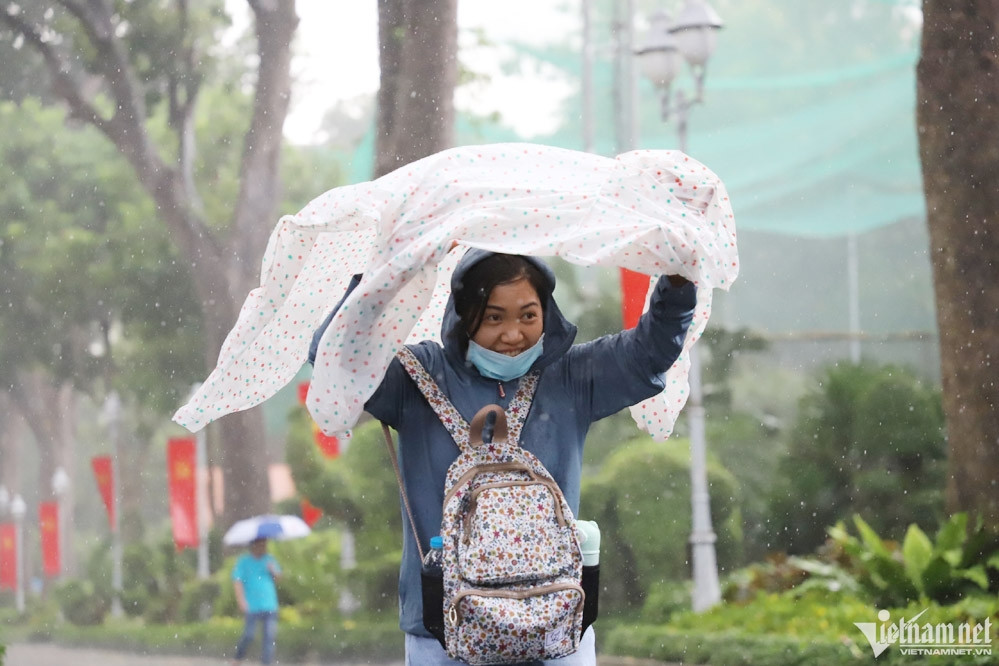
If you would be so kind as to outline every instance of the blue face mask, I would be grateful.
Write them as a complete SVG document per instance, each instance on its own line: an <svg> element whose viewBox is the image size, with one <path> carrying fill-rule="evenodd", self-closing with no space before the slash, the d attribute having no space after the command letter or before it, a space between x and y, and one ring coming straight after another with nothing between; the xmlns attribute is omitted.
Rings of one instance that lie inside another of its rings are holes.
<svg viewBox="0 0 999 666"><path fill-rule="evenodd" d="M508 381L525 375L543 352L543 333L537 343L530 348L517 355L512 357L489 350L470 340L466 360L473 364L483 376L502 381Z"/></svg>

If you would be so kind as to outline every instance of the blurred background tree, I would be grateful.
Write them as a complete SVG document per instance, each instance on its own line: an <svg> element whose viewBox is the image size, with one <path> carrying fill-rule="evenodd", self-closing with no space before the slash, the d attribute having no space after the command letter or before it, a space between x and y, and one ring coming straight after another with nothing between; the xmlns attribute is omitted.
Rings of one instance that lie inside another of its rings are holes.
<svg viewBox="0 0 999 666"><path fill-rule="evenodd" d="M250 111L234 140L223 138L198 123L202 91L218 70L219 52L213 47L227 20L220 1L191 5L185 0L161 5L64 0L43 7L4 1L1 14L7 45L22 45L44 63L50 94L67 107L71 120L92 126L124 157L134 173L133 178L155 205L155 217L169 235L190 275L201 313L202 359L205 368L213 368L218 349L235 319L242 300L258 279L259 260L274 220L280 191L279 158L283 141L282 130L289 103L291 42L298 22L294 2L273 3L249 0L255 18L257 71L234 67L222 83L232 101L251 100ZM222 420L220 430L227 520L265 511L270 504L266 474L263 424L259 410L248 410ZM238 151L235 188L211 188L215 175L225 175L225 170L205 171L198 148L217 141ZM222 214L212 206L211 193L230 194Z"/></svg>

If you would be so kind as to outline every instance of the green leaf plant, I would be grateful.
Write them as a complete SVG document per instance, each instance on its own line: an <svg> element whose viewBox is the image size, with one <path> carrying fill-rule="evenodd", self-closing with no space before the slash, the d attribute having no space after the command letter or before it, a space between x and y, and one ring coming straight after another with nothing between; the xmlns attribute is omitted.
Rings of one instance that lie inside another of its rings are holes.
<svg viewBox="0 0 999 666"><path fill-rule="evenodd" d="M953 514L941 527L933 540L916 524L910 524L901 543L882 539L858 514L852 518L859 536L852 535L842 520L828 530L831 541L826 553L857 580L861 587L881 606L901 606L913 601L951 603L968 596L990 594L999 586L999 542L983 530L980 523L969 531L967 513Z"/></svg>

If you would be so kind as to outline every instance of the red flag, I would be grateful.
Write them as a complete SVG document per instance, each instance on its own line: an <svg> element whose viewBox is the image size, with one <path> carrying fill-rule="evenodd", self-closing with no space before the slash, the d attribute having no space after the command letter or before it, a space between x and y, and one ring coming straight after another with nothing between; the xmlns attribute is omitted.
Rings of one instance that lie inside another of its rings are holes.
<svg viewBox="0 0 999 666"><path fill-rule="evenodd" d="M177 551L187 547L197 547L199 543L197 525L196 474L196 442L193 438L172 438L168 440L168 458L169 502L174 541Z"/></svg>
<svg viewBox="0 0 999 666"><path fill-rule="evenodd" d="M15 590L17 585L17 572L16 525L12 523L0 524L0 589L5 588Z"/></svg>
<svg viewBox="0 0 999 666"><path fill-rule="evenodd" d="M338 439L334 436L324 434L315 422L311 420L311 427L315 443L326 458L332 459L337 458L340 454L340 448ZM298 386L298 397L300 405L305 405L310 383L308 382L301 382Z"/></svg>
<svg viewBox="0 0 999 666"><path fill-rule="evenodd" d="M649 286L649 276L623 268L620 269L622 293L622 320L624 329L635 328L644 309Z"/></svg>
<svg viewBox="0 0 999 666"><path fill-rule="evenodd" d="M43 569L46 576L55 577L61 574L59 520L59 506L57 501L39 502L39 514L40 532L43 563Z"/></svg>
<svg viewBox="0 0 999 666"><path fill-rule="evenodd" d="M301 511L303 520L310 528L321 518L323 514L322 510L312 504L306 497L301 500Z"/></svg>
<svg viewBox="0 0 999 666"><path fill-rule="evenodd" d="M317 425L313 423L313 434L317 445L326 458L333 459L339 456L340 452L339 441L335 436L327 435L321 431Z"/></svg>
<svg viewBox="0 0 999 666"><path fill-rule="evenodd" d="M99 491L101 495L107 511L111 528L114 529L115 519L113 480L113 466L110 456L98 456L91 459L92 466Z"/></svg>

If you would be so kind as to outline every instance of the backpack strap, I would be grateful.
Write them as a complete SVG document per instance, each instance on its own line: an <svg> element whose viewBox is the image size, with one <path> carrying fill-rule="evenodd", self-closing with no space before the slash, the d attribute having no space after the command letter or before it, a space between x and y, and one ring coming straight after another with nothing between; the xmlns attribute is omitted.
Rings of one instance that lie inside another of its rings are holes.
<svg viewBox="0 0 999 666"><path fill-rule="evenodd" d="M470 428L468 424L413 353L408 347L403 347L396 355L450 435L462 451L470 450L471 446L469 439ZM518 389L506 410L506 418L508 425L508 441L519 443L519 437L530 408L537 386L539 375L538 371L533 371L521 378Z"/></svg>

